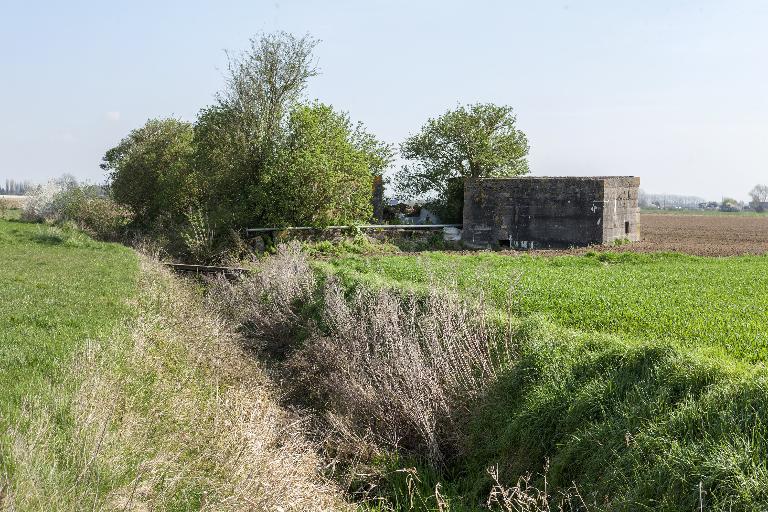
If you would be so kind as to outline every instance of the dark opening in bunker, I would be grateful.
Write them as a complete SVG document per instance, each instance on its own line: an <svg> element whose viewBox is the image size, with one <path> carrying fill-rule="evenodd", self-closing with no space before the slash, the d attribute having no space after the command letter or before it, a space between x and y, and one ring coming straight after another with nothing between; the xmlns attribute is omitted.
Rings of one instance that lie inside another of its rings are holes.
<svg viewBox="0 0 768 512"><path fill-rule="evenodd" d="M499 240L499 247L502 248L512 248L511 241L508 237L508 239L503 239Z"/></svg>
<svg viewBox="0 0 768 512"><path fill-rule="evenodd" d="M630 232L630 223L629 221L625 221L625 234L629 234Z"/></svg>

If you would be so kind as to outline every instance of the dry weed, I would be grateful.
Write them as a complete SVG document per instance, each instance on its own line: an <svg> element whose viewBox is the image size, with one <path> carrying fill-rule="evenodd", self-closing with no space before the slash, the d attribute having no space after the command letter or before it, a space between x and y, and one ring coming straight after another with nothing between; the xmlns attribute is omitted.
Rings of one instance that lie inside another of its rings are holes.
<svg viewBox="0 0 768 512"><path fill-rule="evenodd" d="M358 289L348 299L339 285L332 281L325 285L321 328L315 329L306 344L295 356L293 364L305 373L308 367L314 366L315 387L323 390L332 410L347 417L359 430L371 432L379 442L392 447L403 447L426 456L432 463L441 464L460 446L460 423L463 406L476 397L495 379L499 364L496 354L509 354L508 350L500 349L505 340L481 311L482 306L465 303L454 293L444 290L428 292L424 295L403 294L387 290Z"/></svg>
<svg viewBox="0 0 768 512"><path fill-rule="evenodd" d="M538 488L531 483L532 475L527 475L520 477L514 486L508 487L500 482L498 467L490 467L487 471L494 483L487 501L488 508L509 512L549 512L554 511L563 512L588 511L588 507L575 485L554 495L550 495L547 483L548 466L545 466L542 476L544 484L543 489Z"/></svg>
<svg viewBox="0 0 768 512"><path fill-rule="evenodd" d="M233 283L223 278L213 280L209 289L209 304L225 314L240 330L246 337L252 347L273 354L278 354L283 352L294 343L296 328L302 326L305 320L299 313L301 306L309 302L317 287L317 281L299 242L293 242L278 246L277 254L265 260L254 262L257 272L238 282Z"/></svg>
<svg viewBox="0 0 768 512"><path fill-rule="evenodd" d="M220 281L212 288L210 301L225 311L256 345L270 353L282 352L292 344L294 349L283 369L287 373L295 395L303 398L303 405L325 410L335 444L333 456L357 457L344 447L343 437L350 436L348 445L375 451L371 446L404 447L422 455L437 464L443 464L459 445L460 429L457 424L467 404L495 380L497 371L512 353L500 328L490 322L480 301L469 302L460 298L457 292L441 288L422 294L396 292L392 290L359 288L348 297L345 290L331 278L322 283L316 277L298 243L279 247L276 255L258 263L254 274L235 284ZM297 331L307 338L298 345L296 338Z"/></svg>

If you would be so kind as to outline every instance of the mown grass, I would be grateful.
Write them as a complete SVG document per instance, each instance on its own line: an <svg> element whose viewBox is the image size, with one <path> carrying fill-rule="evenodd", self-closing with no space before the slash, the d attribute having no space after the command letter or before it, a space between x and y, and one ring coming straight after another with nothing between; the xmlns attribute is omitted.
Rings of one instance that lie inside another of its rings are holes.
<svg viewBox="0 0 768 512"><path fill-rule="evenodd" d="M675 254L600 253L583 256L540 257L523 255L514 257L489 253L473 255L455 255L434 252L415 256L387 256L364 258L344 258L330 262L336 272L352 280L381 280L403 286L455 285L469 295L482 291L493 305L504 311L510 308L522 317L537 313L560 325L584 332L610 333L633 339L646 341L659 340L679 346L728 355L749 362L768 360L768 257L758 256L707 258Z"/></svg>
<svg viewBox="0 0 768 512"><path fill-rule="evenodd" d="M51 402L53 398L71 393L61 378L62 368L70 363L72 355L90 339L105 339L129 313L127 301L136 288L137 259L130 249L112 244L99 243L72 229L0 220L0 295L0 420L0 471L13 475L13 463L7 456L10 442L9 428L20 421L24 404L33 401ZM71 420L63 410L57 420L64 424Z"/></svg>

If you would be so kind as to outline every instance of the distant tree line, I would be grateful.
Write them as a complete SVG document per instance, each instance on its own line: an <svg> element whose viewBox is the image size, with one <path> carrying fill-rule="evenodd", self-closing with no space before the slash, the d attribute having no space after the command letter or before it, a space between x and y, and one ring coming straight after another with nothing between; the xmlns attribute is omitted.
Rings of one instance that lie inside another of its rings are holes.
<svg viewBox="0 0 768 512"><path fill-rule="evenodd" d="M638 201L641 208L653 207L664 208L699 208L701 203L705 203L706 200L697 196L693 196L670 194L649 193L641 189L639 192Z"/></svg>
<svg viewBox="0 0 768 512"><path fill-rule="evenodd" d="M751 204L752 208L758 211L763 211L768 209L768 185L758 184L750 191Z"/></svg>
<svg viewBox="0 0 768 512"><path fill-rule="evenodd" d="M7 179L4 181L4 185L0 184L0 195L26 195L29 191L33 189L34 185L28 181L18 181L11 179Z"/></svg>
<svg viewBox="0 0 768 512"><path fill-rule="evenodd" d="M749 203L729 197L724 197L719 201L708 201L700 197L670 194L654 194L639 190L639 207L645 208L719 209L725 211L736 211L744 209L750 209L761 212L768 210L768 185L758 184L749 191L750 199Z"/></svg>

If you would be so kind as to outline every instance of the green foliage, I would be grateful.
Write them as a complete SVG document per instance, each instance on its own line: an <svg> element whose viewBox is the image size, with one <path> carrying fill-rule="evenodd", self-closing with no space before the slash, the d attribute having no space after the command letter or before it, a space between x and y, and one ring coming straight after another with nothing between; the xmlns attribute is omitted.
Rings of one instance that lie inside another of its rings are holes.
<svg viewBox="0 0 768 512"><path fill-rule="evenodd" d="M327 226L333 224L351 224L370 220L372 213L371 199L374 173L391 159L388 146L378 142L360 126L353 127L347 114L335 112L329 105L315 103L311 105L299 105L292 111L288 120L286 141L278 150L275 158L268 168L265 199L270 205L264 209L263 223L269 225Z"/></svg>
<svg viewBox="0 0 768 512"><path fill-rule="evenodd" d="M181 236L189 256L195 261L203 262L207 263L213 261L214 257L215 243L215 233L211 226L208 218L206 214L197 208L187 213L187 225L181 232Z"/></svg>
<svg viewBox="0 0 768 512"><path fill-rule="evenodd" d="M190 158L192 154L192 125L176 119L151 119L142 127L134 130L115 147L106 152L101 167L108 172L111 194L115 201L130 208L134 215L134 224L140 228L150 228L163 215L177 220L186 208L196 203L196 189L190 175Z"/></svg>
<svg viewBox="0 0 768 512"><path fill-rule="evenodd" d="M412 162L402 168L395 179L399 190L411 197L432 197L431 209L443 216L446 222L459 222L464 179L469 178L499 177L519 175L528 173L527 155L529 147L525 134L516 128L516 120L511 107L480 103L459 107L435 119L429 119L418 134L410 137L401 145L401 155Z"/></svg>
<svg viewBox="0 0 768 512"><path fill-rule="evenodd" d="M63 200L63 207L62 211L64 218L74 222L81 228L97 239L107 241L123 241L133 217L133 213L126 207L117 203L109 197L102 196L96 187L81 187L67 191Z"/></svg>
<svg viewBox="0 0 768 512"><path fill-rule="evenodd" d="M275 34L265 34L251 40L250 48L242 54L230 57L225 89L218 94L216 104L201 110L194 128L194 172L204 197L203 205L211 216L211 221L217 228L224 227L238 229L245 227L262 226L266 215L271 212L273 197L269 189L276 155L288 135L286 126L290 112L296 107L309 79L318 73L313 65L312 52L318 41L307 36L298 38L290 34L280 32Z"/></svg>
<svg viewBox="0 0 768 512"><path fill-rule="evenodd" d="M319 226L365 222L371 218L372 182L393 159L392 149L367 132L361 124L353 125L348 116L320 103L302 104L300 100L308 80L317 74L311 55L317 41L307 36L300 38L281 32L258 36L245 53L230 57L225 89L218 94L216 103L201 110L194 126L174 119L150 120L106 153L102 167L109 172L112 195L116 201L131 208L135 215L132 227L169 239L168 249L175 252L183 247L192 254L209 253L213 245L226 245L226 234L246 227L302 225ZM191 211L201 212L216 238L201 245L199 234L210 230L197 230L186 214Z"/></svg>
<svg viewBox="0 0 768 512"><path fill-rule="evenodd" d="M319 256L326 257L330 256L337 257L352 255L386 254L399 252L399 250L394 244L377 242L362 234L351 237L346 237L338 241L333 241L325 240L317 242L307 242L302 245L302 250L312 256Z"/></svg>
<svg viewBox="0 0 768 512"><path fill-rule="evenodd" d="M613 246L618 247L632 243L630 242L632 241L627 238L621 238L619 239L615 239L613 242Z"/></svg>

